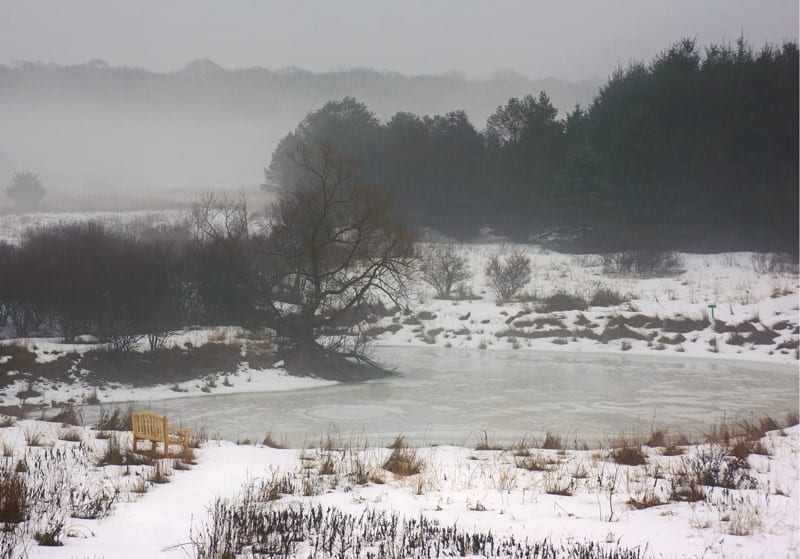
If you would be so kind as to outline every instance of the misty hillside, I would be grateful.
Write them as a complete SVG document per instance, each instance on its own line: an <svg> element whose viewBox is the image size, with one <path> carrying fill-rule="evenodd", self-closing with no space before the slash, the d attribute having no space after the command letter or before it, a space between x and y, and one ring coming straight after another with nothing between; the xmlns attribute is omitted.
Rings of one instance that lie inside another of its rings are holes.
<svg viewBox="0 0 800 559"><path fill-rule="evenodd" d="M135 68L115 67L98 60L72 66L24 62L0 67L0 124L5 133L0 141L0 184L6 184L15 169L29 168L39 173L51 189L78 188L101 185L103 190L149 187L255 187L262 179L262 167L268 164L276 143L308 113L330 100L352 95L368 104L382 120L401 110L421 114L439 114L459 108L465 110L471 121L481 128L490 114L510 97L546 91L561 112L589 103L601 82L597 78L574 83L558 79L529 79L508 70L487 79L471 79L459 74L413 76L362 69L315 73L293 68L273 71L262 68L227 70L208 60L198 60L174 72L163 74Z"/></svg>

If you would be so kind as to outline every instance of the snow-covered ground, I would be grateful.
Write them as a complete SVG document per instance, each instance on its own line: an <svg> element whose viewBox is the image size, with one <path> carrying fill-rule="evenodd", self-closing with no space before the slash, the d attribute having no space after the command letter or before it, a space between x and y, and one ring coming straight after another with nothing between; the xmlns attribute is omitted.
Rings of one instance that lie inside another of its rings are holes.
<svg viewBox="0 0 800 559"><path fill-rule="evenodd" d="M610 275L604 272L602 258L597 255L567 255L527 245L468 245L461 248L473 277L465 282L466 291L474 293L478 299L457 301L434 299L434 289L420 287L412 304L413 316L385 318L382 324L393 328L379 336L379 343L395 345L436 345L447 347L580 351L584 352L679 353L683 355L797 364L798 314L800 307L797 273L767 273L757 270L764 256L752 253L680 254L683 272L671 276L645 279ZM515 249L523 249L530 258L533 278L523 291L528 302L497 304L483 272L489 257ZM588 301L599 289L608 289L628 299L620 305L588 308L584 311L536 312L537 307L549 296L558 293L577 295ZM713 318L729 326L754 324L753 330L766 330L776 325L781 326L771 343L730 344L730 333L715 331L708 305L715 305ZM637 336L649 339L621 338L606 342L592 339L592 334L600 335L613 319L627 322ZM643 326L630 317L647 317L674 323ZM691 328L687 321L707 321L703 327Z"/></svg>
<svg viewBox="0 0 800 559"><path fill-rule="evenodd" d="M798 327L800 308L798 277L795 271L765 271L765 256L751 253L681 254L683 272L667 277L645 279L610 275L603 270L602 258L596 255L566 255L528 245L465 245L459 249L466 259L472 277L464 282L462 291L474 296L463 301L435 299L434 290L419 280L412 288L408 306L374 324L377 345L450 347L483 350L549 351L646 354L728 359L794 365L798 364ZM244 363L231 370L219 371L215 378L137 388L122 384L96 387L84 382L78 369L68 383L34 379L34 387L41 397L29 399L29 403L82 402L96 395L100 403L167 399L208 393L211 383L215 394L249 391L289 390L330 384L319 379L290 377L281 369L255 369ZM533 278L523 290L523 300L498 305L483 273L489 256L507 253L511 248L523 249L530 258ZM536 312L547 298L556 293L574 294L588 301L601 289L621 295L625 302L607 306L591 306L584 310ZM71 352L84 352L98 346L59 343L56 339L7 339L0 343L23 345L36 353L37 362L52 360ZM167 345L196 347L213 338L223 338L227 343L247 344L235 334L237 329L223 328L211 330L193 330L176 333ZM16 380L0 392L0 404L17 404L17 395L29 386L25 372L12 369L9 375Z"/></svg>
<svg viewBox="0 0 800 559"><path fill-rule="evenodd" d="M0 416L0 471L5 476L27 464L35 504L27 522L20 526L20 547L12 549L14 531L2 533L0 557L67 557L198 557L217 512L236 509L242 490L253 512L309 504L334 507L348 515L381 510L408 518L426 517L463 530L537 541L546 537L558 545L588 541L637 550L654 557L797 557L800 505L799 427L770 432L761 443L747 442L761 454L750 454L744 463L732 460L733 445L684 447L682 456L665 456L660 449L644 447L647 465L618 466L605 450L529 450L527 443L514 450L476 450L458 447L428 447L406 451L420 460L421 472L398 477L382 468L391 451L351 442L290 451L211 440L196 451L198 463L183 471L179 462L169 461L162 468L172 471L169 484L154 483L153 465L96 466L110 443L91 430ZM798 279L796 271L768 271L762 256L748 253L681 255L683 272L666 277L643 279L606 274L599 255L565 255L533 246L519 246L531 259L533 276L520 301L497 304L483 273L488 257L512 250L511 244L461 246L472 274L462 290L475 296L457 301L436 299L432 289L420 282L412 287L409 305L376 323L377 344L491 350L629 353L729 359L794 365L798 364ZM125 402L240 392L294 390L331 384L318 378L289 376L277 362L270 368L251 367L244 358L238 367L184 382L136 388L120 383L92 386L77 369L69 382L32 379L0 353L13 381L0 391L0 405L17 404L29 385L41 395L26 399L33 404L74 401ZM577 310L538 312L540 304L558 291L589 300L600 288L623 294L624 303ZM65 345L53 339L5 340L1 344L25 345L41 363L97 348L96 344ZM168 344L197 347L221 336L229 343L246 345L248 337L223 329L178 332ZM723 476L730 471L735 487L695 487L698 476ZM30 538L55 526L63 547L38 547ZM0 237L13 241L23 225L3 218ZM129 432L111 439L129 446ZM307 541L294 551L308 555ZM687 491L699 500L681 501ZM634 503L656 504L638 511ZM165 223L175 222L175 215L164 215Z"/></svg>
<svg viewBox="0 0 800 559"><path fill-rule="evenodd" d="M358 441L323 441L309 448L284 450L219 441L205 441L188 470L177 469L178 460L160 461L169 483L153 482L154 465L95 466L110 444L91 429L21 419L0 429L2 471L23 470L30 486L40 486L27 521L13 527L20 539L15 552L0 557L27 557L82 558L200 557L212 544L213 534L225 528L226 511L237 510L243 526L252 515L267 523L268 511L328 506L356 518L372 510L409 519L424 518L471 533L491 532L496 542L510 536L533 543L546 538L555 545L595 541L608 549L638 549L644 557L798 557L800 506L799 427L774 430L747 443L757 452L738 462L731 458L733 446L713 444L680 447L682 454L667 457L663 448L642 447L647 464L636 466L618 465L607 450L538 450L523 442L507 450L479 450L455 447L429 447L396 451L419 462L420 472L401 477L382 468L393 450L360 446ZM30 538L36 533L56 532L62 547L40 547ZM313 538L304 539L297 528L292 556L307 556ZM130 444L130 432L113 435L124 451ZM221 536L228 543L245 536L234 531ZM9 551L14 541L13 530L2 537ZM344 549L342 557L354 557L352 548ZM110 508L88 504L112 501ZM239 557L251 557L245 545ZM705 477L703 486L692 482ZM693 492L695 501L684 500ZM640 510L634 505L651 504ZM714 483L737 487L710 486Z"/></svg>
<svg viewBox="0 0 800 559"><path fill-rule="evenodd" d="M65 225L88 221L102 222L112 229L141 228L159 228L176 224L185 220L187 215L186 210L166 210L158 211L144 210L125 212L112 211L94 212L48 212L24 214L8 214L0 215L0 242L15 244L19 243L26 231L34 228Z"/></svg>

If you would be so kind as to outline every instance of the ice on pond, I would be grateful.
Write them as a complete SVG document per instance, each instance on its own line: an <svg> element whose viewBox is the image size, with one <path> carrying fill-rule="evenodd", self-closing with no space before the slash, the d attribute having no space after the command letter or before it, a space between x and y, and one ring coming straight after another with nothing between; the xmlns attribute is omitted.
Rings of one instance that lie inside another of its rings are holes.
<svg viewBox="0 0 800 559"><path fill-rule="evenodd" d="M715 421L765 413L778 417L798 409L798 377L796 367L691 358L596 354L465 350L433 348L383 347L376 351L381 362L397 367L396 374L380 380L277 393L235 394L140 403L192 426L204 425L210 432L232 440L244 437L259 442L267 431L287 436L293 445L316 441L332 432L364 435L372 443L390 441L399 433L418 443L472 444L479 433L487 429L496 441L512 441L524 435L538 436L549 430L579 441L592 441L622 430L648 432L652 424L691 431Z"/></svg>

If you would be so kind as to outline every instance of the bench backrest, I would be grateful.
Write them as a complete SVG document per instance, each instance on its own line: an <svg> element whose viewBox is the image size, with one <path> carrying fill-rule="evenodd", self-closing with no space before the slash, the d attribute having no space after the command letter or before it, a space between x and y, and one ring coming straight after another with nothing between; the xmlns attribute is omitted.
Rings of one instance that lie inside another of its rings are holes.
<svg viewBox="0 0 800 559"><path fill-rule="evenodd" d="M132 412L132 429L135 434L143 434L148 435L163 436L168 432L167 421L167 417L151 411L146 411L142 412Z"/></svg>

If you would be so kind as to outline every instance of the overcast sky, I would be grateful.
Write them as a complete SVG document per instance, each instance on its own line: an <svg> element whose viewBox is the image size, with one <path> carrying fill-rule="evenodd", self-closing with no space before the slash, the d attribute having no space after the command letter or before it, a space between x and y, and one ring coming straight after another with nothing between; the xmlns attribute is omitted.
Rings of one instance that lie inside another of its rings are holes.
<svg viewBox="0 0 800 559"><path fill-rule="evenodd" d="M584 1L406 0L389 3L377 0L262 1L257 0L0 0L0 63L27 60L73 64L100 57L113 65L132 65L159 71L175 70L192 60L207 57L226 67L262 66L273 69L294 66L316 71L364 67L415 74L461 71L472 77L490 76L496 70L511 69L530 77L558 77L570 79L607 76L615 67L636 59L647 59L683 36L696 37L702 44L734 39L742 32L757 48L768 41L798 40L798 0L588 0Z"/></svg>

